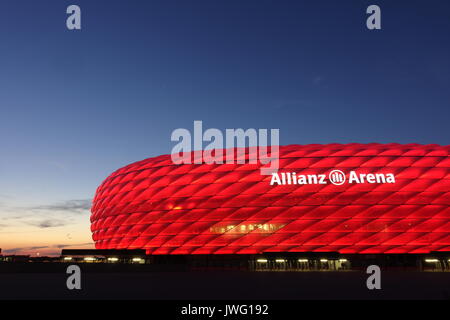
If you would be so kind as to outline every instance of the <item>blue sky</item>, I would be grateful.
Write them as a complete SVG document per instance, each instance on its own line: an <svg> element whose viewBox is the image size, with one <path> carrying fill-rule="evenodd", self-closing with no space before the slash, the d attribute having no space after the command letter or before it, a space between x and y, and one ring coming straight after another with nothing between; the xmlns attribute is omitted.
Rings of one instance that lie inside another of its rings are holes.
<svg viewBox="0 0 450 320"><path fill-rule="evenodd" d="M175 128L192 128L193 120L203 120L204 128L279 128L281 144L369 142L430 143L449 144L450 94L450 3L444 0L416 1L306 1L224 0L212 1L135 0L123 1L2 0L0 4L0 199L0 247L12 249L89 243L90 239L88 201L104 178L117 168L135 161L169 152L173 146L169 136ZM69 4L78 4L82 11L82 31L70 31L65 28L66 9ZM367 5L378 4L382 11L382 30L370 31L365 27Z"/></svg>

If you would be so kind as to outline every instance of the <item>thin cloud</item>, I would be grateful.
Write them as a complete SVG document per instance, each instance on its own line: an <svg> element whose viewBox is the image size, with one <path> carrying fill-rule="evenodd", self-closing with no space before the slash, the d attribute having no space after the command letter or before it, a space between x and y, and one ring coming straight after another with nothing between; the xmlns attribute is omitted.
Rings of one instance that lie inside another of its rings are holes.
<svg viewBox="0 0 450 320"><path fill-rule="evenodd" d="M72 224L75 217L82 215L89 214L91 205L91 200L87 199L75 199L65 201L42 205L23 207L13 207L5 208L3 214L1 215L3 224L0 224L0 228L11 228L18 223L33 226L40 229L44 229L64 226ZM8 225L4 224L7 220Z"/></svg>
<svg viewBox="0 0 450 320"><path fill-rule="evenodd" d="M13 254L19 252L25 251L38 250L46 248L49 248L46 246L34 246L30 247L20 247L3 250L3 253L8 254Z"/></svg>
<svg viewBox="0 0 450 320"><path fill-rule="evenodd" d="M50 165L55 167L63 171L67 171L68 169L67 165L63 163L56 161L50 161L49 164Z"/></svg>
<svg viewBox="0 0 450 320"><path fill-rule="evenodd" d="M35 210L56 211L76 213L83 213L87 211L91 208L91 200L85 199L81 199L83 200L68 200L63 202L47 205L43 205L39 206L31 207L28 209Z"/></svg>
<svg viewBox="0 0 450 320"><path fill-rule="evenodd" d="M92 241L87 243L71 244L61 244L53 246L55 248L61 249L69 247L80 246L93 245Z"/></svg>
<svg viewBox="0 0 450 320"><path fill-rule="evenodd" d="M42 229L50 228L63 226L67 225L66 221L53 219L45 219L47 220L37 221L28 221L24 223L34 226L35 226Z"/></svg>
<svg viewBox="0 0 450 320"><path fill-rule="evenodd" d="M314 85L318 85L322 84L323 80L324 80L322 76L317 76L313 78L312 82Z"/></svg>

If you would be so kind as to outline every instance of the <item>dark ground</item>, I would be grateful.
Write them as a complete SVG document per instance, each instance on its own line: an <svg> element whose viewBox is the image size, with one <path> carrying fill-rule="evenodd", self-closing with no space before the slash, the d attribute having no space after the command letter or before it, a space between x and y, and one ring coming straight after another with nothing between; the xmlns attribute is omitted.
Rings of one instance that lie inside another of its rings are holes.
<svg viewBox="0 0 450 320"><path fill-rule="evenodd" d="M68 276L65 272L66 264L51 263L35 268L28 267L15 268L11 265L0 267L0 299L184 299L230 299L234 300L241 299L286 299L290 300L303 299L450 299L450 272L382 271L382 290L368 290L366 286L367 274L363 271L319 272L260 272L238 271L165 271L149 270L142 266L130 266L121 269L84 264L80 264L82 272L82 290L69 291L66 287L66 280Z"/></svg>

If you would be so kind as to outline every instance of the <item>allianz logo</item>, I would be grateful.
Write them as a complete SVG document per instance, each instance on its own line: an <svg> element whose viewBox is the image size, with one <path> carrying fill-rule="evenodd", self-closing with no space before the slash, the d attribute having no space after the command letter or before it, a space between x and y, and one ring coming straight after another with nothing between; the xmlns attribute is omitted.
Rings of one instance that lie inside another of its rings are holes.
<svg viewBox="0 0 450 320"><path fill-rule="evenodd" d="M319 174L297 175L296 172L292 172L272 173L270 185L296 185L319 184L327 184L330 182L335 185L342 185L346 182L350 184L362 184L364 183L373 184L396 183L395 176L393 173L358 173L355 171L350 171L347 180L347 176L342 170L333 170L327 174Z"/></svg>

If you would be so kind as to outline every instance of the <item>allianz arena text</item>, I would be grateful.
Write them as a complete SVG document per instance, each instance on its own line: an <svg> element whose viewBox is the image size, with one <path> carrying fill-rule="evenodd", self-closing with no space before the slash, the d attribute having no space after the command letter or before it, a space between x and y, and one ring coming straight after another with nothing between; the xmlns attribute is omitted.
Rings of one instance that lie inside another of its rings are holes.
<svg viewBox="0 0 450 320"><path fill-rule="evenodd" d="M428 253L434 251L450 251L450 146L407 144L315 144L280 146L279 151L279 171L270 175L260 175L260 164L173 164L169 154L140 161L124 167L111 174L98 188L92 205L91 228L96 249L146 249L148 254L257 254L267 252L328 252L372 254L387 253Z"/></svg>

